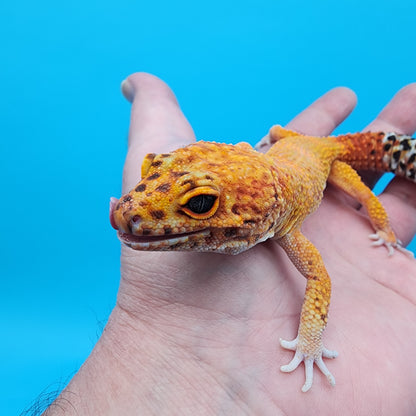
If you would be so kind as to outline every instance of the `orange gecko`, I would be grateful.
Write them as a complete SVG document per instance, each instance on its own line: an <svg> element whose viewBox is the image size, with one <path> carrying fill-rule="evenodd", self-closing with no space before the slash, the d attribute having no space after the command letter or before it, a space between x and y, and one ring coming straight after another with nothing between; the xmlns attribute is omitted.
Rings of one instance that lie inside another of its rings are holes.
<svg viewBox="0 0 416 416"><path fill-rule="evenodd" d="M308 391L312 385L314 363L328 379L331 385L335 385L335 380L322 358L334 358L338 353L324 348L322 335L327 323L331 291L331 282L318 249L301 233L301 226L305 218L319 207L327 182L331 183L361 203L366 209L375 233L370 235L374 245L385 245L390 256L396 249L411 254L401 246L390 226L386 212L376 196L361 180L355 169L366 169L383 172L391 171L416 183L416 139L395 133L373 132L350 134L331 137L310 137L274 125L270 131L267 141L273 146L264 154L255 150L247 143L232 145L209 142L199 142L166 154L148 154L143 161L141 172L142 178L136 187L118 200L112 199L110 216L113 227L117 229L120 240L134 250L198 251L237 254L272 237L279 244L299 271L307 280L297 337L291 341L280 340L282 347L296 352L290 364L280 367L285 373L295 370L302 361L305 365L305 382L301 391Z"/></svg>

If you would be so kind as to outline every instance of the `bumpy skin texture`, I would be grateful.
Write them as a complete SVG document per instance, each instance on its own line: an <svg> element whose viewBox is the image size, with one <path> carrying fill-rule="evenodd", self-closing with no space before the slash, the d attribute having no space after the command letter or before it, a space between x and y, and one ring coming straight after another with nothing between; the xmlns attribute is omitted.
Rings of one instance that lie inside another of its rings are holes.
<svg viewBox="0 0 416 416"><path fill-rule="evenodd" d="M302 390L307 391L312 386L314 362L333 386L336 382L321 358L334 358L338 354L323 347L322 334L326 326L331 293L331 282L318 250L301 232L300 227L305 218L319 206L328 181L357 200L366 208L375 232L371 237L376 245L385 245L391 255L395 248L404 251L390 226L387 214L378 199L362 181L354 169L366 169L392 172L415 182L416 139L392 133L372 132L321 138L307 136L275 126L270 131L268 138L259 145L273 144L266 154L258 152L245 143L234 145L205 142L199 142L167 154L148 154L142 164L142 179L136 187L118 201L112 200L111 220L123 243L136 250L190 250L237 254L269 238L274 238L285 251L290 259L307 281L298 334L294 341L281 341L281 346L295 351L294 359L281 371L292 371L304 360L306 380Z"/></svg>

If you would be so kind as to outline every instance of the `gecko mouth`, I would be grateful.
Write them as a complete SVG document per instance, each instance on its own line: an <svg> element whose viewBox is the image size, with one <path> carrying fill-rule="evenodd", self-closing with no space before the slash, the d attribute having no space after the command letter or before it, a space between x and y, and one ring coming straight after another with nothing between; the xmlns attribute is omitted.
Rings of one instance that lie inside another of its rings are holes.
<svg viewBox="0 0 416 416"><path fill-rule="evenodd" d="M117 235L121 242L130 247L137 250L159 250L168 249L173 246L178 244L183 245L190 241L198 240L199 238L208 236L211 232L207 229L187 233L173 234L166 236L139 236L118 231Z"/></svg>
<svg viewBox="0 0 416 416"><path fill-rule="evenodd" d="M174 248L186 250L191 248L192 243L210 235L211 231L208 229L204 229L190 232L165 235L150 235L146 236L142 235L137 235L120 231L114 217L114 209L118 202L117 198L110 198L110 221L113 228L117 231L117 235L120 241L127 246L136 250L170 250L174 246L178 246Z"/></svg>

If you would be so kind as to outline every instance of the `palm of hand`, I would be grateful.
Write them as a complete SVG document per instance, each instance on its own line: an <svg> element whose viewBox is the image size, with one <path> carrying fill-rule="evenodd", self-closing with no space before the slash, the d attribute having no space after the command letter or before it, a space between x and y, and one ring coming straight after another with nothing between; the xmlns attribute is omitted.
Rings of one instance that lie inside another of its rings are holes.
<svg viewBox="0 0 416 416"><path fill-rule="evenodd" d="M409 414L416 405L412 400L413 387L416 381L416 364L412 358L416 341L416 262L398 252L390 259L384 247L374 248L367 236L372 232L369 221L334 189L328 189L325 199L318 211L304 222L304 233L320 250L332 280L333 288L329 322L324 338L327 348L339 350L340 358L325 361L338 382L333 390L320 373L316 371L313 389L307 394L299 393L305 377L301 367L289 375L280 372L279 367L291 360L292 354L279 347L279 337L290 339L295 337L306 282L273 241L268 241L238 256L228 256L200 253L140 253L123 247L122 268L123 272L118 305L137 320L144 320L164 335L166 352L179 349L185 357L183 370L190 385L199 385L201 378L210 380L208 389L212 408L227 406L230 414L277 414L278 409L287 414L305 414L312 405L323 414L332 414L349 406L349 414ZM415 220L404 221L415 208L396 197L415 185L397 181L383 199L400 239L407 243L414 231ZM134 124L134 105L143 117L143 104L135 97L133 108L131 137L132 143L126 165L125 186L130 187L138 177L138 155L159 149L139 142L144 135ZM397 100L384 110L384 125L380 117L371 128L388 126L407 133L416 128L415 122L406 125L396 113ZM167 112L162 105L160 117L169 119L171 144L189 128L177 109ZM325 135L349 113L345 104L330 120L308 133ZM309 111L318 109L329 114L329 105L322 99L292 122L291 128L299 129L308 124ZM138 77L146 94L146 83L152 84L152 88L162 88L153 79ZM147 120L147 136L152 131L151 121ZM398 97L402 107L405 98ZM408 101L416 102L414 95Z"/></svg>

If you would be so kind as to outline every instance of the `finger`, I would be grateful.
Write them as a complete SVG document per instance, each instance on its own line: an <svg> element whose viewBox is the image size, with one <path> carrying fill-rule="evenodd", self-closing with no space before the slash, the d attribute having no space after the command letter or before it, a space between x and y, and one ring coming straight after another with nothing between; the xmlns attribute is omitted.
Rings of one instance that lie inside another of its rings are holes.
<svg viewBox="0 0 416 416"><path fill-rule="evenodd" d="M393 179L385 190L379 197L388 212L393 228L399 238L406 246L414 236L416 232L416 185L409 181L398 177ZM391 131L404 134L411 135L416 131L416 83L408 85L399 91L381 112L375 120L366 128L373 131ZM377 179L372 176L371 180Z"/></svg>
<svg viewBox="0 0 416 416"><path fill-rule="evenodd" d="M311 135L322 136L329 135L341 122L345 120L355 107L357 100L355 93L350 89L343 87L338 87L329 91L313 103L288 123L287 128L292 129L301 133Z"/></svg>
<svg viewBox="0 0 416 416"><path fill-rule="evenodd" d="M416 83L413 83L406 86L399 91L385 107L376 118L373 122L369 124L365 130L378 131L391 131L403 134L412 134L416 129Z"/></svg>
<svg viewBox="0 0 416 416"><path fill-rule="evenodd" d="M140 168L143 157L148 153L155 153L168 152L195 140L193 130L183 114L172 91L163 81L152 75L144 73L135 73L122 82L122 92L127 99L132 102L131 116L129 134L129 145L123 175L123 192L130 189L140 180Z"/></svg>
<svg viewBox="0 0 416 416"><path fill-rule="evenodd" d="M354 108L357 100L354 91L344 87L339 87L331 90L318 99L287 124L286 128L296 131L303 134L311 135L324 136L330 134L351 112ZM259 143L256 147L263 152L267 151L270 147L269 138L267 134Z"/></svg>

